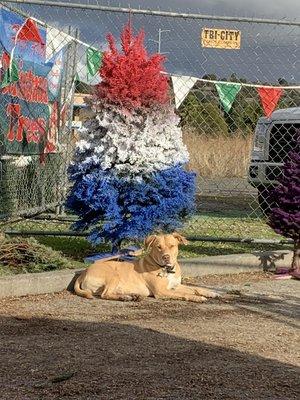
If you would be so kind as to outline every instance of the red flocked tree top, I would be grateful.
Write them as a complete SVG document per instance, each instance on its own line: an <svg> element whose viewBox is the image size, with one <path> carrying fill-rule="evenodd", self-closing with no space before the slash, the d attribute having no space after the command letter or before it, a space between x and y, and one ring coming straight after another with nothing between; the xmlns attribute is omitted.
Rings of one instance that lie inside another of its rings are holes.
<svg viewBox="0 0 300 400"><path fill-rule="evenodd" d="M130 24L128 24L124 29L121 35L122 52L117 50L114 37L110 34L107 38L109 43L109 49L104 53L102 65L100 69L100 73L102 81L97 87L97 96L100 100L119 105L129 109L149 107L157 105L164 105L168 100L168 77L162 74L164 57L159 54L149 56L143 44L144 38L144 32L142 31L134 38Z"/></svg>

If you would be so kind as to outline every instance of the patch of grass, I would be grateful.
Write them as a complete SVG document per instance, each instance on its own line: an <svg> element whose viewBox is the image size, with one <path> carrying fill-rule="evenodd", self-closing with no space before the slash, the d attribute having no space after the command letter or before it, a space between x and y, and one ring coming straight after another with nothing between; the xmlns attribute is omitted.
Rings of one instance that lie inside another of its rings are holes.
<svg viewBox="0 0 300 400"><path fill-rule="evenodd" d="M83 261L85 257L86 257L94 253L98 253L110 251L110 245L104 245L92 246L85 238L79 237L64 237L42 236L37 237L38 242L42 244L51 248L56 251L59 251L67 257L74 260Z"/></svg>
<svg viewBox="0 0 300 400"><path fill-rule="evenodd" d="M279 246L272 244L257 244L233 243L211 242L205 242L191 241L188 245L180 247L179 258L186 258L201 257L223 255L251 253L254 251L274 251L278 250ZM285 249L289 250L293 249L291 245L280 246L280 249L285 250Z"/></svg>
<svg viewBox="0 0 300 400"><path fill-rule="evenodd" d="M257 218L241 217L243 216L230 214L226 215L225 213L216 216L207 214L199 214L190 219L183 231L186 235L190 236L223 237L255 238L278 239L283 238L278 235L266 224L264 220Z"/></svg>
<svg viewBox="0 0 300 400"><path fill-rule="evenodd" d="M218 216L214 216L207 214L196 215L187 223L183 232L186 236L195 237L213 237L228 238L233 237L237 238L268 239L284 239L278 235L266 224L264 220L257 218L242 217L237 215L223 213ZM251 244L236 242L214 242L192 241L188 245L181 248L180 255L183 258L196 257L231 254L248 253L255 251L271 251L278 250L279 244L259 244L255 243ZM291 249L293 245L281 245L280 249Z"/></svg>
<svg viewBox="0 0 300 400"><path fill-rule="evenodd" d="M85 267L83 262L84 258L92 254L110 251L110 245L105 245L93 246L83 237L38 236L34 239L27 239L17 238L12 240L24 241L28 241L34 246L36 253L29 263L25 264L20 263L18 267L10 266L9 263L4 264L0 262L0 274L47 271L55 269ZM280 239L281 237L273 232L262 219L245 217L245 213L239 212L232 213L230 210L221 210L217 213L200 213L189 220L182 232L184 235L192 237L220 237L259 238ZM183 258L200 257L229 254L250 253L254 251L259 251L278 250L279 245L218 242L190 241L189 245L180 247L179 257ZM16 230L65 231L70 230L70 223L66 222L38 221L23 221L11 227ZM283 249L291 249L292 245L280 246Z"/></svg>
<svg viewBox="0 0 300 400"><path fill-rule="evenodd" d="M190 241L189 244L180 248L179 256L182 258L203 257L207 256L231 254L246 253L250 253L255 250L258 251L265 251L278 250L278 245L262 244L258 244L232 243L212 242ZM111 247L107 245L92 246L85 238L61 237L56 237L44 236L42 237L37 237L38 241L43 244L61 252L67 257L78 261L82 261L86 257L94 253L109 252ZM288 245L281 248L285 249L289 249L292 247Z"/></svg>

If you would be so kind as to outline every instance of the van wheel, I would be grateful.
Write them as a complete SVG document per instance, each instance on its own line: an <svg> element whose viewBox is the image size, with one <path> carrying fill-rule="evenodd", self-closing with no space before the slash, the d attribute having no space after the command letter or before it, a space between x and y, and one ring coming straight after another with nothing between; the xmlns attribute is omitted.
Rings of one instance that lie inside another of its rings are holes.
<svg viewBox="0 0 300 400"><path fill-rule="evenodd" d="M271 210L275 205L274 201L271 198L270 193L270 189L272 189L272 186L268 187L264 186L259 186L258 189L258 202L261 210L263 214L267 217L270 215Z"/></svg>

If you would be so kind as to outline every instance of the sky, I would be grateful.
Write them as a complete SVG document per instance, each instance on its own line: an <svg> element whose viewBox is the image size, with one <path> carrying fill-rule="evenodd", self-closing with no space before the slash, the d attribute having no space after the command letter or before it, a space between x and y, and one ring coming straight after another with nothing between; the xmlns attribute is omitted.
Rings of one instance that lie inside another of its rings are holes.
<svg viewBox="0 0 300 400"><path fill-rule="evenodd" d="M219 79L227 78L233 73L240 77L256 82L265 83L276 83L278 78L284 78L293 84L300 84L300 26L283 26L252 23L239 23L234 21L226 22L222 21L168 18L140 15L133 15L132 20L135 31L143 28L146 34L145 43L148 50L154 53L157 49L157 38L159 29L167 30L162 34L161 49L167 59L165 66L168 72L199 77L208 74L216 74ZM257 18L269 18L283 20L300 21L300 0L166 0L119 0L115 1L73 0L72 2L95 4L137 8L181 12L195 12L208 15ZM32 15L60 28L65 28L69 25L76 26L80 33L80 39L100 49L106 49L106 34L111 31L117 38L128 19L128 14L51 7L18 5L28 11ZM232 50L205 49L201 46L200 37L203 27L237 29L241 31L241 50Z"/></svg>
<svg viewBox="0 0 300 400"><path fill-rule="evenodd" d="M282 19L284 18L295 19L300 18L300 0L213 0L154 0L124 1L120 0L112 1L98 1L99 4L117 6L120 4L125 7L127 7L129 3L132 7L138 7L139 5L144 8L179 11L184 12L199 12L203 14L235 16L245 17L276 18Z"/></svg>

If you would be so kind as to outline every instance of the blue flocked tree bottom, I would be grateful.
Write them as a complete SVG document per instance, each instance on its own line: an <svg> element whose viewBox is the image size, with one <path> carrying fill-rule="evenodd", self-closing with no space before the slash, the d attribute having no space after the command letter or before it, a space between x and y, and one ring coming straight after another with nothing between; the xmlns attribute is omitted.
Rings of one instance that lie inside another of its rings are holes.
<svg viewBox="0 0 300 400"><path fill-rule="evenodd" d="M194 211L195 197L195 173L186 171L182 166L177 166L136 179L120 178L111 173L96 169L86 174L78 174L77 166L72 166L69 171L74 184L67 200L67 207L80 218L72 227L77 230L90 230L88 238L92 243L111 242L113 246L119 245L122 240L140 240L155 231L170 232L180 228L184 219Z"/></svg>

